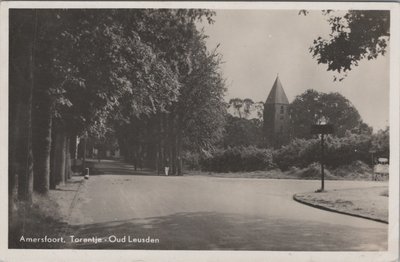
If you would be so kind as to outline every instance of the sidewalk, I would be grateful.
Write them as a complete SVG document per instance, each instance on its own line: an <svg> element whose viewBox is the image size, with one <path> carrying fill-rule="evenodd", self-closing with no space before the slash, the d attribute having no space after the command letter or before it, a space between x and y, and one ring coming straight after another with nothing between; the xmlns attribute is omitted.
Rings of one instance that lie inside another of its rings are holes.
<svg viewBox="0 0 400 262"><path fill-rule="evenodd" d="M321 193L316 193L312 192L295 194L292 198L296 201L316 208L349 215L368 219L384 223L388 223L388 185L385 186L379 186L367 188L363 188L339 190L334 190Z"/></svg>
<svg viewBox="0 0 400 262"><path fill-rule="evenodd" d="M50 190L49 195L50 199L54 200L58 204L59 210L60 215L62 219L62 222L68 223L72 209L75 204L77 195L81 186L84 181L83 176L72 176L70 180L67 181L64 185L60 185L54 190Z"/></svg>

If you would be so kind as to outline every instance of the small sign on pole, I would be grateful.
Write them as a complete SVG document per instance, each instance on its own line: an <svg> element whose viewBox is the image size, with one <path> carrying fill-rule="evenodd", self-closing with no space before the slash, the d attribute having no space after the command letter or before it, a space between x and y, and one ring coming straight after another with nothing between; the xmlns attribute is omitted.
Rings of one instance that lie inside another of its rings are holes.
<svg viewBox="0 0 400 262"><path fill-rule="evenodd" d="M333 127L333 125L329 124L316 124L311 126L311 134L332 134L334 130Z"/></svg>
<svg viewBox="0 0 400 262"><path fill-rule="evenodd" d="M317 124L311 126L311 134L320 134L321 136L321 157L320 161L321 167L321 189L320 189L315 192L323 192L324 190L324 143L324 135L328 134L332 134L334 132L333 125L329 124Z"/></svg>

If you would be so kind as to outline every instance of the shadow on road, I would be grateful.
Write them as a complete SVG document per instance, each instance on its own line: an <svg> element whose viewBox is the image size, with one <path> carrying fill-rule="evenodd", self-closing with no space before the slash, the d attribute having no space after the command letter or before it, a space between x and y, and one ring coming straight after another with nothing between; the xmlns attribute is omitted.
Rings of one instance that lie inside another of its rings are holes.
<svg viewBox="0 0 400 262"><path fill-rule="evenodd" d="M271 219L213 212L195 212L193 213L178 213L166 216L118 221L78 226L73 226L71 229L75 236L89 238L95 236L108 241L108 237L114 235L122 242L125 236L125 242L113 243L108 242L98 243L75 244L72 248L85 249L130 249L189 250L251 250L298 251L324 251L387 250L387 233L382 230L361 228L355 231L352 227L340 226L303 221L299 224L298 220ZM131 239L138 238L148 238L159 239L159 243L128 243L128 235ZM380 237L371 239L371 235Z"/></svg>
<svg viewBox="0 0 400 262"><path fill-rule="evenodd" d="M139 169L135 170L134 166L126 163L114 160L103 160L99 162L94 160L89 160L86 164L90 171L90 176L95 175L93 176L100 175L124 175L147 176L158 176L157 171L149 169Z"/></svg>

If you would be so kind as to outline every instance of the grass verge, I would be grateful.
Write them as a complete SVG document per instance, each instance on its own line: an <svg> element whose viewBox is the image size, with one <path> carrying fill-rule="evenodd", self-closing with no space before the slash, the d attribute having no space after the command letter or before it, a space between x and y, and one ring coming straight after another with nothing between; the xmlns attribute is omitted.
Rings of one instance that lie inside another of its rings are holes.
<svg viewBox="0 0 400 262"><path fill-rule="evenodd" d="M82 181L82 177L72 177L66 184L59 186L55 190L51 190L48 194L44 196L36 194L32 195L32 203L20 202L15 203L15 209L9 216L9 249L58 249L67 247L65 243L57 242L43 242L40 240L36 242L23 241L22 236L24 239L31 238L56 238L65 237L68 233L69 228L68 223L70 210L76 194Z"/></svg>
<svg viewBox="0 0 400 262"><path fill-rule="evenodd" d="M388 223L388 198L385 193L387 192L387 186L378 186L380 187L360 188L355 189L335 190L317 193L315 192L295 194L293 197L296 201L318 208L331 211L369 219L384 223Z"/></svg>

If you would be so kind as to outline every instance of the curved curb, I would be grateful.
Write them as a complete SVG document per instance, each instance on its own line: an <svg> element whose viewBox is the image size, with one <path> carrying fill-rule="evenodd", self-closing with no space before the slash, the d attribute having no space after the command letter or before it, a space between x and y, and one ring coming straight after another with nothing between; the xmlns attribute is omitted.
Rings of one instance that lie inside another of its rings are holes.
<svg viewBox="0 0 400 262"><path fill-rule="evenodd" d="M345 212L330 208L320 205L310 203L300 199L294 194L293 196L293 200L299 203L319 209L336 213L347 215L360 218L371 220L377 222L388 224L389 224L388 221L382 220L383 219L372 218L370 217L357 214Z"/></svg>

